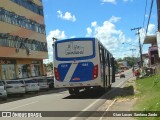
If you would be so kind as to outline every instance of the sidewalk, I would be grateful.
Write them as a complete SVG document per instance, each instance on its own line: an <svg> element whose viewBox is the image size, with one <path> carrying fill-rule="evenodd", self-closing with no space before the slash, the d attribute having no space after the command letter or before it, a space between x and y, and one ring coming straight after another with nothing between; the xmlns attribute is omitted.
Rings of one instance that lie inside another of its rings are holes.
<svg viewBox="0 0 160 120"><path fill-rule="evenodd" d="M120 97L117 98L111 101L113 102L109 104L111 105L108 106L108 101L107 99L106 104L105 102L102 106L103 109L106 108L105 110L106 112L109 111L131 111L132 107L136 101L137 100L133 97L124 97L120 98L122 97L118 98ZM99 120L136 120L132 117L102 117L105 116L105 112L103 115ZM133 77L131 78L121 87L124 88L127 86L134 86L134 82L132 81L136 80L136 77ZM128 91L119 91L122 92L130 92ZM120 93L123 94L127 94L125 93ZM135 94L135 91L134 92Z"/></svg>
<svg viewBox="0 0 160 120"><path fill-rule="evenodd" d="M106 98L106 102L98 108L97 112L101 112L102 110L102 115L99 117L91 117L96 115L96 111L93 115L86 120L135 120L135 118L131 117L120 117L116 116L115 114L119 112L122 113L124 111L131 111L132 107L136 101L136 98L134 98L135 91L134 88L134 84L135 84L134 80L136 80L136 77L132 77L128 79L120 88L116 88L116 90L115 91L110 93L109 95L108 93L108 98ZM111 116L113 117L108 117ZM114 116L115 115L115 118Z"/></svg>

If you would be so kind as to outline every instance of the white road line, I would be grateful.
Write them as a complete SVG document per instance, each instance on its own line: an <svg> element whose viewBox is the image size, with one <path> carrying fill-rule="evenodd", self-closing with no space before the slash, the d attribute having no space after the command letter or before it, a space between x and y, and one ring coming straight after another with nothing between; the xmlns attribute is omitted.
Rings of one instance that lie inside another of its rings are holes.
<svg viewBox="0 0 160 120"><path fill-rule="evenodd" d="M111 104L110 104L106 110L107 112L113 104L114 104L117 99L114 99ZM121 83L116 86L117 88L117 86L121 86L125 81L122 81ZM105 111L102 116L101 116L99 120L102 120L104 115L105 115ZM129 79L130 79L130 78L129 77Z"/></svg>
<svg viewBox="0 0 160 120"><path fill-rule="evenodd" d="M83 112L84 111L86 111L99 101L103 98L106 94L105 94L91 104L80 112L78 114L68 120L73 120L77 119L77 117L81 115ZM122 85L125 81L122 81L121 83L116 86L117 87ZM112 106L115 101L114 99L114 101L108 106ZM109 94L111 92L110 90L107 94ZM109 109L109 108L108 107L108 109ZM102 119L102 118L101 117L101 119Z"/></svg>
<svg viewBox="0 0 160 120"><path fill-rule="evenodd" d="M115 98L113 102L112 100L112 102L108 107L106 110L107 112L109 110L111 106L115 103L116 99ZM105 115L105 111L100 118L99 120L102 120L104 115Z"/></svg>
<svg viewBox="0 0 160 120"><path fill-rule="evenodd" d="M7 111L13 110L19 108L33 104L38 102L40 101L37 101L33 102L19 106L6 110Z"/></svg>

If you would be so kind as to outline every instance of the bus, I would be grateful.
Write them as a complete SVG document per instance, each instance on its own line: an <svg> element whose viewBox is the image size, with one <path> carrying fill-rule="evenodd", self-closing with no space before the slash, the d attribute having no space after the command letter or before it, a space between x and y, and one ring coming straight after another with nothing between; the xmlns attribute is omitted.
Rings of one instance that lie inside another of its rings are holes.
<svg viewBox="0 0 160 120"><path fill-rule="evenodd" d="M81 89L97 88L98 89L104 90L107 88L111 88L112 83L115 82L115 72L114 57L97 38L72 38L70 39L56 40L53 45L53 64L55 81L54 82L54 87L57 88L66 88L68 89L70 94L78 94Z"/></svg>

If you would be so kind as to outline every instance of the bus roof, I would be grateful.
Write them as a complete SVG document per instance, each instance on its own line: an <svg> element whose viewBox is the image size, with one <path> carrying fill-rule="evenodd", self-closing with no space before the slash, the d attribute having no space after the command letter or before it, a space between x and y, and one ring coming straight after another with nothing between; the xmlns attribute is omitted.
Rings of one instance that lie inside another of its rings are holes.
<svg viewBox="0 0 160 120"><path fill-rule="evenodd" d="M80 37L78 38L73 38L63 39L59 39L55 41L57 43L62 42L73 41L71 40L77 41L81 40L82 41L87 39L90 40L96 40L106 49L108 53L112 55L113 58L113 56L109 51L102 43L98 38L94 37Z"/></svg>
<svg viewBox="0 0 160 120"><path fill-rule="evenodd" d="M70 41L75 40L84 40L88 39L89 40L93 40L97 38L91 37L93 38L89 37L81 37L79 38L73 38L63 39L59 39L55 41L57 42L68 41L72 40Z"/></svg>

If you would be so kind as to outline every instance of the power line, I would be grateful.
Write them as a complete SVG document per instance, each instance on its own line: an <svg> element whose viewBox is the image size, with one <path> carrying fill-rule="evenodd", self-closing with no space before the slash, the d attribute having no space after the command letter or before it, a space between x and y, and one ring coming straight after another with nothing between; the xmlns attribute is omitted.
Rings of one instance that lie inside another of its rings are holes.
<svg viewBox="0 0 160 120"><path fill-rule="evenodd" d="M148 28L149 24L152 11L153 5L154 0L152 0L151 3L149 16L147 26L146 30L146 34L147 36Z"/></svg>
<svg viewBox="0 0 160 120"><path fill-rule="evenodd" d="M147 4L147 0L146 0L145 9L143 22L143 29L144 27L145 20L146 12Z"/></svg>

